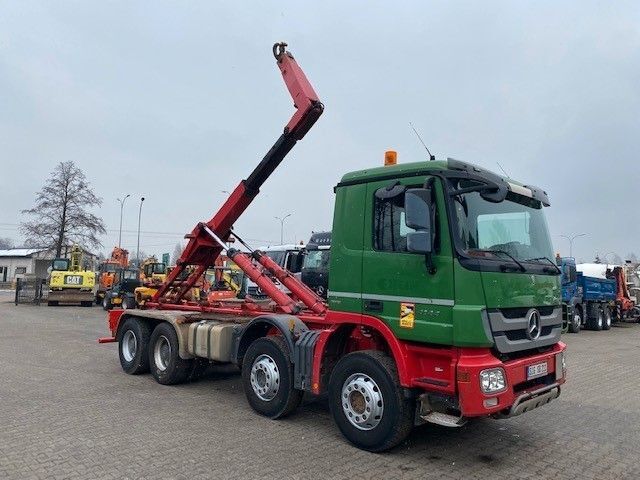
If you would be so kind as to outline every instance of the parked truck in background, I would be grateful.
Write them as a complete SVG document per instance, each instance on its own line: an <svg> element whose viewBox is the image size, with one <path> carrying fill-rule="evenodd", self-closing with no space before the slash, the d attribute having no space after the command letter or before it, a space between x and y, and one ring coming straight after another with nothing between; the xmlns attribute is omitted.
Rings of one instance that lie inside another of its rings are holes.
<svg viewBox="0 0 640 480"><path fill-rule="evenodd" d="M312 232L311 237L305 248L305 252L302 263L301 272L301 281L323 298L327 298L329 279L330 246L331 244L331 232Z"/></svg>
<svg viewBox="0 0 640 480"><path fill-rule="evenodd" d="M49 288L47 300L49 306L56 306L61 303L68 304L79 304L83 306L92 306L94 297L93 291L95 284L95 273L83 267L83 252L80 246L73 245L69 258L57 258L52 261L51 272L49 278Z"/></svg>
<svg viewBox="0 0 640 480"><path fill-rule="evenodd" d="M237 365L242 373L242 386L250 406L258 413L276 420L295 411L304 393L327 394L332 417L343 435L357 447L372 451L387 450L402 441L416 423L430 422L455 428L476 417L513 418L556 399L565 380L565 345L559 340L562 328L560 286L544 212L549 201L544 190L507 179L474 165L451 159L398 164L389 152L387 166L346 173L335 188L328 298L327 302L261 251L246 253L226 246L232 227L282 160L322 114L323 106L284 43L274 45L274 55L297 110L278 140L250 175L240 182L211 220L197 224L175 269L142 310L112 310L107 317L111 335L100 342L117 341L121 366L128 375L150 372L161 385L185 382L200 359ZM230 301L212 305L187 299L187 292L223 252L270 297L268 303ZM284 293L272 279L286 286L290 293Z"/></svg>
<svg viewBox="0 0 640 480"><path fill-rule="evenodd" d="M563 315L568 325L568 330L573 333L578 333L583 327L598 331L610 329L615 311L616 291L616 284L615 280L586 275L582 272L577 271L577 266L574 258L557 256L556 260L562 271L562 287Z"/></svg>

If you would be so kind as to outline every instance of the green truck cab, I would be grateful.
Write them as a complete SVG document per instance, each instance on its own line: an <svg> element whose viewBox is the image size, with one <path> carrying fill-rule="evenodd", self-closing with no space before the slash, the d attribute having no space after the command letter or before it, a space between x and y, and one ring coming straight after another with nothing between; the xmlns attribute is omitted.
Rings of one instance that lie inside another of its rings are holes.
<svg viewBox="0 0 640 480"><path fill-rule="evenodd" d="M550 204L546 193L539 188L514 182L474 165L450 159L374 168L346 174L335 188L336 198L333 227L328 302L330 310L364 316L384 322L409 355L419 346L430 348L433 352L412 356L404 367L411 372L404 378L409 385L437 389L448 395L446 413L453 413L453 418L440 415L427 420L458 425L464 418L486 415L512 416L556 398L565 379L564 346L560 341L562 325L560 277L553 261L552 247L543 209ZM432 361L435 354L443 361Z"/></svg>

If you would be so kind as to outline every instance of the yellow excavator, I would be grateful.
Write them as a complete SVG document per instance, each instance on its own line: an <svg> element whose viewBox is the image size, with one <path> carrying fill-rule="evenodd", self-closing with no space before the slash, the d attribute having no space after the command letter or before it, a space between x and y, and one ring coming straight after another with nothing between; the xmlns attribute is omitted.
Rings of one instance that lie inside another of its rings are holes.
<svg viewBox="0 0 640 480"><path fill-rule="evenodd" d="M154 295L158 288L166 279L168 272L168 268L166 264L158 261L156 257L152 256L144 260L140 267L140 279L143 284L135 289L135 300L136 306L142 305Z"/></svg>
<svg viewBox="0 0 640 480"><path fill-rule="evenodd" d="M92 306L94 299L95 273L89 270L85 270L82 265L83 253L81 247L74 244L71 250L70 258L57 258L52 261L51 272L49 280L49 289L47 302L49 306L56 306L61 303L68 304L78 304L89 307Z"/></svg>

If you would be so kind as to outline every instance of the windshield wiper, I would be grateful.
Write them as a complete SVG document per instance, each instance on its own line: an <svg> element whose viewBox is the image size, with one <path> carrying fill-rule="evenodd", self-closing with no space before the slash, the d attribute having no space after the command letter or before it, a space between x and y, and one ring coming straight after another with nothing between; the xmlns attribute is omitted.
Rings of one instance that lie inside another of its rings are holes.
<svg viewBox="0 0 640 480"><path fill-rule="evenodd" d="M524 260L525 262L534 261L544 260L548 262L554 267L555 271L555 273L561 273L561 271L559 267L549 258L545 256L541 256L543 257L537 257Z"/></svg>
<svg viewBox="0 0 640 480"><path fill-rule="evenodd" d="M523 272L527 271L523 264L518 261L514 256L503 250L485 250L483 249L479 251L481 251L495 254L500 253L510 258L514 263L518 265L519 269Z"/></svg>

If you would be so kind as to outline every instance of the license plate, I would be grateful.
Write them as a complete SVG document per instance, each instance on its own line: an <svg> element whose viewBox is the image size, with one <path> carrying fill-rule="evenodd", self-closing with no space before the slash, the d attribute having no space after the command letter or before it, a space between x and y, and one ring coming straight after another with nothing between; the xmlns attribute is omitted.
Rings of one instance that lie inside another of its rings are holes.
<svg viewBox="0 0 640 480"><path fill-rule="evenodd" d="M66 275L64 279L64 283L68 285L82 285L83 281L83 277L79 275Z"/></svg>
<svg viewBox="0 0 640 480"><path fill-rule="evenodd" d="M548 369L547 362L531 365L527 367L527 380L538 377L546 375L548 373Z"/></svg>

